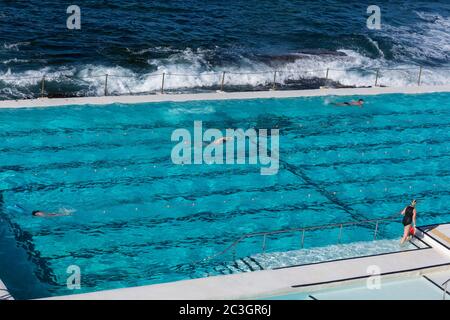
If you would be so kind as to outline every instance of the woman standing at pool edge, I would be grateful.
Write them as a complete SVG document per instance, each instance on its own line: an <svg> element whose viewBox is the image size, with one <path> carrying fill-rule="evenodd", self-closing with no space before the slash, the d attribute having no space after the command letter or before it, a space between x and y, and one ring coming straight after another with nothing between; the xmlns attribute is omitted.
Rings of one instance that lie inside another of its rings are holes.
<svg viewBox="0 0 450 320"><path fill-rule="evenodd" d="M416 200L413 200L410 205L403 209L401 213L404 217L402 222L404 226L404 231L403 236L400 243L402 244L407 240L410 235L411 223L415 229L416 225Z"/></svg>

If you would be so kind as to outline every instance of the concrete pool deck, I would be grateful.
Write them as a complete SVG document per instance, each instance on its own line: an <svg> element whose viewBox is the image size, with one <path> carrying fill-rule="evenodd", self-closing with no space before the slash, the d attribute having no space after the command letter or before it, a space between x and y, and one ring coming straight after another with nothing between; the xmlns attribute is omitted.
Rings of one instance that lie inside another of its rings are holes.
<svg viewBox="0 0 450 320"><path fill-rule="evenodd" d="M434 227L427 230L427 233L437 241L450 250L450 224L445 224L447 225L439 225Z"/></svg>
<svg viewBox="0 0 450 320"><path fill-rule="evenodd" d="M410 277L438 271L450 272L450 250L432 239L427 233L418 231L418 237L429 246L415 250L382 254L364 257L336 260L274 270L268 270L211 277L138 287L127 288L48 298L48 299L77 300L92 299L121 300L132 299L171 300L212 300L261 298L300 292L308 292L337 287L345 285L364 282L374 274L368 268L375 266L384 279L406 279ZM445 224L444 228L450 224Z"/></svg>
<svg viewBox="0 0 450 320"><path fill-rule="evenodd" d="M400 87L378 87L356 88L346 88L334 89L328 88L308 90L278 90L266 91L244 92L219 92L205 93L183 94L161 94L145 95L86 97L72 98L44 98L24 100L12 100L0 101L0 108L21 108L44 107L50 107L70 105L104 105L116 103L127 104L132 104L158 102L174 102L197 101L243 99L278 98L310 97L325 96L346 96L357 95L361 96L385 94L415 94L445 92L450 92L450 85L444 85L442 86L422 86Z"/></svg>

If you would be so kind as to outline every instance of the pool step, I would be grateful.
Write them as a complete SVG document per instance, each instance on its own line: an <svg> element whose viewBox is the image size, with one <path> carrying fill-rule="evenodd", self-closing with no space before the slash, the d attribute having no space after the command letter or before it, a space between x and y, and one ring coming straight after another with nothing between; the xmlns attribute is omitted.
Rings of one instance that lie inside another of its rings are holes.
<svg viewBox="0 0 450 320"><path fill-rule="evenodd" d="M231 263L227 263L225 262L219 265L214 268L214 273L224 274L222 275L229 274L247 272L255 271L264 270L260 263L251 257L243 257L245 258L240 258L235 261Z"/></svg>
<svg viewBox="0 0 450 320"><path fill-rule="evenodd" d="M419 240L415 239L410 243L400 246L398 239L393 240L379 240L367 242L358 242L307 249L282 252L275 252L258 254L238 259L232 262L224 263L214 269L220 274L226 274L246 272L280 268L290 266L307 264L363 256L367 256L393 252L418 249L424 246Z"/></svg>

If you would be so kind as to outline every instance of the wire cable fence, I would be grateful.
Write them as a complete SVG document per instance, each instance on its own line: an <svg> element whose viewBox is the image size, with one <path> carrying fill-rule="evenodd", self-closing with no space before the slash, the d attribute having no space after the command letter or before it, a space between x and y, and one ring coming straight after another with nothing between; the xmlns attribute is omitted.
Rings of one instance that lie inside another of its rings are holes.
<svg viewBox="0 0 450 320"><path fill-rule="evenodd" d="M251 239L257 239L256 243L260 243L258 250L254 253L266 253L267 246L270 236L280 237L287 234L292 235L298 240L295 243L295 250L304 249L305 245L305 238L308 232L327 231L327 238L329 239L331 234L328 230L333 229L337 230L336 239L332 240L330 244L342 244L344 230L347 230L352 227L357 227L366 228L370 235L366 241L375 241L379 235L382 224L390 223L388 224L399 223L397 215L391 217L367 220L337 223L288 229L258 232L244 234L221 251L205 258L204 261L215 259L228 253L231 253L232 260L236 260L237 254L237 247L246 240ZM362 230L357 230L357 234L360 236ZM313 238L313 240L318 240L317 238Z"/></svg>
<svg viewBox="0 0 450 320"><path fill-rule="evenodd" d="M57 75L45 74L41 76L20 77L0 76L0 85L6 86L10 85L17 88L24 84L28 84L29 98L44 97L52 98L59 97L134 95L176 93L192 93L216 91L223 92L304 89L317 89L325 87L337 88L348 87L380 87L389 86L400 81L401 85L422 85L424 78L432 79L434 72L417 65L417 69L409 68L381 68L373 69L352 68L342 69L332 68L308 70L301 70L283 69L248 72L233 71L207 72L194 74L170 72L150 73L139 75L124 75L106 74L82 76L70 75ZM441 68L438 70L450 70L450 68Z"/></svg>

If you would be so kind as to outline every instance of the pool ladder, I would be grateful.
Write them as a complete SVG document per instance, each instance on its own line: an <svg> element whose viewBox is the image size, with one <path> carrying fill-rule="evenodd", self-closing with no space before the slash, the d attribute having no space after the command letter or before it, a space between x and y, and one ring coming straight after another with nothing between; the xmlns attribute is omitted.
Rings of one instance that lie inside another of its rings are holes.
<svg viewBox="0 0 450 320"><path fill-rule="evenodd" d="M379 224L382 222L398 220L398 216L397 216L387 218L366 220L361 221L340 223L320 225L316 226L311 226L299 228L287 229L263 232L248 233L243 235L223 250L215 254L204 259L203 261L207 261L216 258L225 254L232 251L234 261L236 258L236 248L238 244L245 240L249 238L259 237L263 237L262 242L262 253L265 253L266 247L267 237L274 235L290 233L301 233L301 238L300 245L303 250L304 246L305 235L306 231L320 230L339 227L339 235L337 241L338 245L341 241L343 228L345 227L357 225L375 225L374 229L373 240L376 240L379 230Z"/></svg>
<svg viewBox="0 0 450 320"><path fill-rule="evenodd" d="M443 283L442 284L444 292L443 293L443 300L446 300L447 291L448 285L450 281L450 278Z"/></svg>

